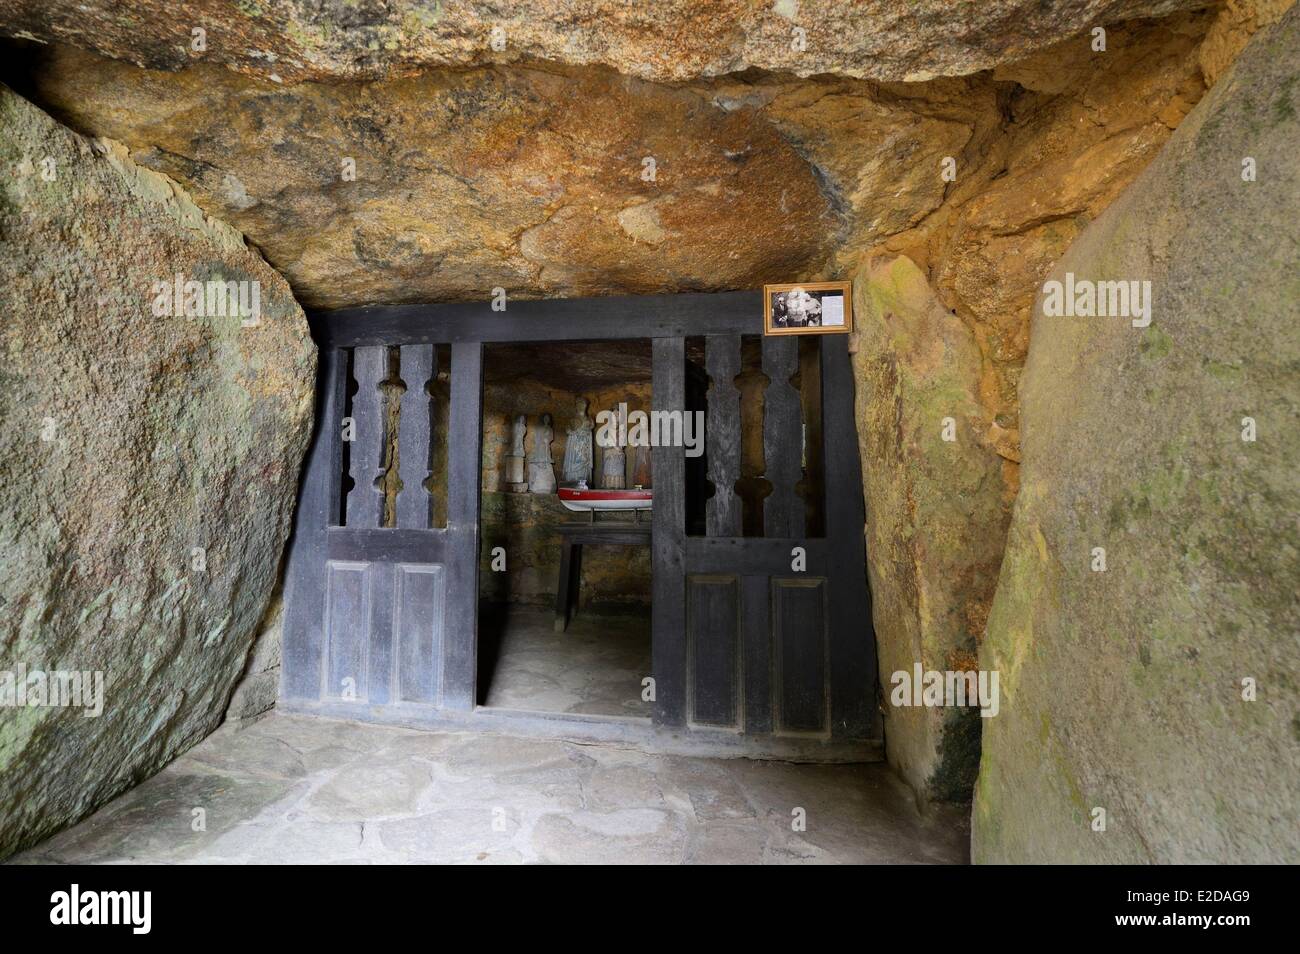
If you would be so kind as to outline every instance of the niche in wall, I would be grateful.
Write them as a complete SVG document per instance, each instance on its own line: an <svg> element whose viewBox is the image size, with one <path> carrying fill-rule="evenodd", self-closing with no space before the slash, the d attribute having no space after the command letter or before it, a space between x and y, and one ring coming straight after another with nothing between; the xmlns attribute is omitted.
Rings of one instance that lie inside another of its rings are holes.
<svg viewBox="0 0 1300 954"><path fill-rule="evenodd" d="M488 602L552 607L559 575L560 541L555 526L587 518L564 508L555 494L519 493L511 491L506 458L511 449L513 421L521 413L527 420L526 452L533 453L543 413L551 415L553 436L551 451L557 481L561 481L566 436L581 408L594 428L597 412L626 403L629 411L651 409L651 349L649 340L635 340L487 345L484 357L480 597ZM650 605L650 561L648 549L629 547L590 547L585 558L578 597L578 608L635 609ZM628 450L624 462L624 482L628 488L639 482L635 455ZM591 487L599 487L604 463L604 450L595 445ZM503 546L507 555L505 572L492 571L492 551Z"/></svg>

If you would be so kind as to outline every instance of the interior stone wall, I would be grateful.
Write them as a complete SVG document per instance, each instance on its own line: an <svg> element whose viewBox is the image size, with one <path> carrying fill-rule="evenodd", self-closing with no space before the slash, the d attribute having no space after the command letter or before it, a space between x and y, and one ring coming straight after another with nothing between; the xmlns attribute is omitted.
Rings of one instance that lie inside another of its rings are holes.
<svg viewBox="0 0 1300 954"><path fill-rule="evenodd" d="M491 492L482 496L482 542L480 562L480 594L489 601L550 608L554 605L559 574L560 538L554 527L584 518L565 509L556 496ZM649 607L651 571L648 548L584 546L578 606L616 611L624 608ZM492 570L492 549L499 546L506 548L507 566L505 573Z"/></svg>
<svg viewBox="0 0 1300 954"><path fill-rule="evenodd" d="M628 412L636 411L649 412L651 408L651 387L646 381L630 384L604 387L593 390L583 395L589 401L593 422L597 413L604 410L615 411L621 403L626 403ZM624 448L624 482L626 487L632 487L636 460L633 448ZM591 486L599 487L603 467L605 450L597 444L595 450L594 480Z"/></svg>
<svg viewBox="0 0 1300 954"><path fill-rule="evenodd" d="M561 478L567 426L580 399L588 403L587 413L594 426L596 412L625 401L631 409L649 409L649 385L643 382L612 386L599 385L581 394L555 387L527 377L518 377L507 383L488 383L484 391L484 404L480 568L480 593L487 600L548 607L554 604L559 571L560 538L555 528L558 523L586 521L586 515L566 510L555 494L511 493L504 484L505 456L510 448L512 420L521 412L529 418L525 451L533 449L534 429L542 413L551 413L555 435L551 448L558 483ZM650 565L648 549L627 547L584 547L578 606L616 608L649 605ZM492 569L492 550L502 546L506 552L506 570ZM598 487L603 459L601 449L596 447L591 487ZM625 480L630 487L633 462L630 453L625 463Z"/></svg>

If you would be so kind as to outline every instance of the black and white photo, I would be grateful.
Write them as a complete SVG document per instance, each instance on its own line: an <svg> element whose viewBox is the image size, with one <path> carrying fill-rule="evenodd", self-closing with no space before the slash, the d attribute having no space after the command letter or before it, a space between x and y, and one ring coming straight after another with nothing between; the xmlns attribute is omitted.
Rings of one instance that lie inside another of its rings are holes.
<svg viewBox="0 0 1300 954"><path fill-rule="evenodd" d="M852 330L851 299L851 282L819 282L764 286L764 334L804 334L847 333Z"/></svg>

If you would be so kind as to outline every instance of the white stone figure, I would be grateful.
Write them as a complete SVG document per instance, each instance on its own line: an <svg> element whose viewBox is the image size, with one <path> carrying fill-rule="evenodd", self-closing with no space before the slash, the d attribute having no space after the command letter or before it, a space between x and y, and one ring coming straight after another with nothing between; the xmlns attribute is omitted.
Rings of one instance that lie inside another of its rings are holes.
<svg viewBox="0 0 1300 954"><path fill-rule="evenodd" d="M592 477L593 463L592 422L588 419L587 412L588 402L580 397L575 405L575 413L567 435L562 471L562 480L567 483L589 483Z"/></svg>
<svg viewBox="0 0 1300 954"><path fill-rule="evenodd" d="M605 489L624 489L626 485L625 462L625 452L620 444L618 435L625 433L626 422L621 412L625 409L625 405L613 410L617 424L613 440L607 445L603 445L602 474L601 486Z"/></svg>
<svg viewBox="0 0 1300 954"><path fill-rule="evenodd" d="M505 479L509 489L513 492L525 492L527 488L525 473L525 453L524 448L527 426L525 415L521 414L514 419L511 434L511 448L505 459Z"/></svg>
<svg viewBox="0 0 1300 954"><path fill-rule="evenodd" d="M553 436L552 418L550 414L543 414L538 425L533 432L532 449L528 457L528 489L532 494L551 494L556 492L556 482L551 451Z"/></svg>

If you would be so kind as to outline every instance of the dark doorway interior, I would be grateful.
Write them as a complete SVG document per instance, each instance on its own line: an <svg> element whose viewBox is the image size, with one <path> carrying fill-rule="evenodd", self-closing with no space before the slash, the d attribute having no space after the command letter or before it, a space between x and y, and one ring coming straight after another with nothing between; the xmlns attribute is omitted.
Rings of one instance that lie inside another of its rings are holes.
<svg viewBox="0 0 1300 954"><path fill-rule="evenodd" d="M576 486L575 474L584 471L588 488L604 488L617 471L625 488L654 489L648 454L626 446L614 457L597 440L599 412L650 410L651 352L649 340L627 341L559 342L487 345L484 356L478 703L486 707L574 715L650 717L652 704L643 697L643 680L651 673L649 512L576 512L565 508L558 491ZM569 566L562 567L565 548L564 528L580 525L616 528L639 525L647 531L642 545L585 544L570 553ZM589 471L565 451L571 440L583 445L584 422L590 441ZM545 459L548 438L555 487L538 486L538 458ZM567 574L570 609L557 618L556 603ZM521 446L517 421L522 414L525 426Z"/></svg>

